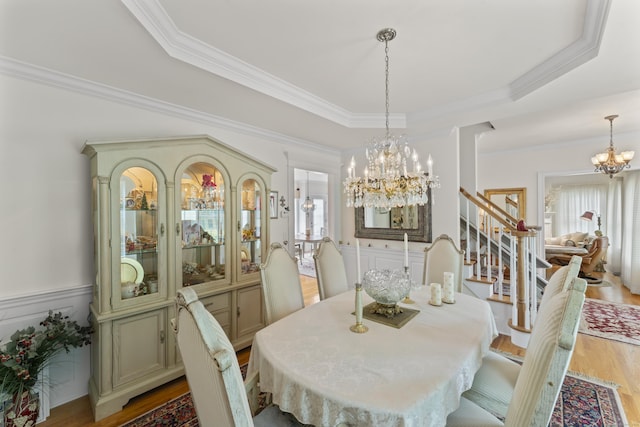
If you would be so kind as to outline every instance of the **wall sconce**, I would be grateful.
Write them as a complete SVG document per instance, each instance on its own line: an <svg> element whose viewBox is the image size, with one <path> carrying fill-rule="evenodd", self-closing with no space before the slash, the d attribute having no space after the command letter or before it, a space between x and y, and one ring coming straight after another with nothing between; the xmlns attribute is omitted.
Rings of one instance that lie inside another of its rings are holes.
<svg viewBox="0 0 640 427"><path fill-rule="evenodd" d="M289 211L289 207L287 206L286 205L286 200L284 196L281 196L279 200L280 204L281 207L284 208L285 211Z"/></svg>

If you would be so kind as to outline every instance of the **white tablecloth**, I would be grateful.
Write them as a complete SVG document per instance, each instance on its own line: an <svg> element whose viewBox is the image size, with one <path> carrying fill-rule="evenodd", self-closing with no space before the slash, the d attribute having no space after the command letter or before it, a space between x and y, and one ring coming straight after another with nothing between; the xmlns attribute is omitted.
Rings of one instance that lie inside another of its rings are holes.
<svg viewBox="0 0 640 427"><path fill-rule="evenodd" d="M363 319L369 331L363 334L352 333L348 328L355 323L354 309L355 291L351 291L320 302L290 315L258 332L253 343L248 371L259 370L261 390L271 392L275 403L283 410L292 413L302 422L319 426L334 426L341 422L356 426L443 426L447 415L458 407L461 393L470 387L474 376L497 333L494 319L487 301L456 293L457 303L429 306L427 288L410 293L416 304L405 305L421 312L400 329ZM364 305L372 301L363 291Z"/></svg>

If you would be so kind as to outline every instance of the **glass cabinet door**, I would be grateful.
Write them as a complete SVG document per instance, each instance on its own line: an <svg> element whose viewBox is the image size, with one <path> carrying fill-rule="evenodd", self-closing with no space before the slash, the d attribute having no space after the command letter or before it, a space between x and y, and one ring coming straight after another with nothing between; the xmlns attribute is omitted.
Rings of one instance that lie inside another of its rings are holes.
<svg viewBox="0 0 640 427"><path fill-rule="evenodd" d="M158 239L158 190L157 179L153 173L144 167L130 167L124 171L120 177L119 188L120 207L119 212L120 234L120 298L124 300L158 293L159 266Z"/></svg>
<svg viewBox="0 0 640 427"><path fill-rule="evenodd" d="M180 219L181 223L182 281L182 286L189 286L224 279L226 275L225 270L225 184L222 174L216 167L204 162L197 162L188 166L182 174L181 183L181 204Z"/></svg>
<svg viewBox="0 0 640 427"><path fill-rule="evenodd" d="M262 260L261 233L261 202L262 192L259 183L253 179L248 179L243 181L240 187L241 191L241 207L239 221L239 227L241 231L240 257L241 263L240 273L243 275L254 273L259 271L259 267Z"/></svg>

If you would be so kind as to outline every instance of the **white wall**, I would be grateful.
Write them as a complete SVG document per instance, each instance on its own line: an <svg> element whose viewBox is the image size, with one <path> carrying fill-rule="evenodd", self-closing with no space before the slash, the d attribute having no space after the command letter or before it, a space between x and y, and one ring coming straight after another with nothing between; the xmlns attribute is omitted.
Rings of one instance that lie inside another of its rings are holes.
<svg viewBox="0 0 640 427"><path fill-rule="evenodd" d="M339 164L339 155L328 150L315 150L311 145L293 145L267 139L257 134L249 134L140 109L68 91L0 75L3 104L0 113L0 193L3 199L0 220L6 226L0 251L0 298L91 284L94 280L92 229L90 213L90 188L89 159L80 153L85 140L95 140L199 134L208 134L277 168L270 185L288 198L287 156L300 159L311 157L319 164ZM271 234L277 241L288 232L287 218L271 221Z"/></svg>
<svg viewBox="0 0 640 427"><path fill-rule="evenodd" d="M272 177L271 187L290 201L292 195L288 173L290 163L335 174L340 164L340 156L333 151L297 142L253 129L246 129L223 125L215 126L206 120L195 121L171 116L33 82L0 75L0 193L1 197L0 221L4 226L0 259L0 340L50 309L63 309L77 317L80 323L87 317L92 285L95 279L90 201L89 158L80 153L85 141L201 134L207 134L278 169ZM89 374L89 352L82 349L73 352L69 369L57 369L50 374L53 381L63 385L64 392L57 392L50 401L53 407L86 394ZM290 226L288 217L281 217L270 222L272 240L278 241L288 236ZM60 296L74 294L61 305ZM29 302L35 298L39 302L35 305ZM316 165L333 165L322 169Z"/></svg>
<svg viewBox="0 0 640 427"><path fill-rule="evenodd" d="M478 190L482 191L489 188L500 188L523 187L527 188L527 208L526 219L529 224L542 225L544 218L544 189L540 187L545 182L540 178L549 175L554 175L586 173L593 173L593 169L590 159L595 154L603 151L609 146L608 135L604 134L603 138L577 141L558 141L557 143L534 149L485 153L480 152L478 156ZM635 150L637 158L632 161L632 169L640 169L640 133L614 134L614 146L620 151L625 150Z"/></svg>

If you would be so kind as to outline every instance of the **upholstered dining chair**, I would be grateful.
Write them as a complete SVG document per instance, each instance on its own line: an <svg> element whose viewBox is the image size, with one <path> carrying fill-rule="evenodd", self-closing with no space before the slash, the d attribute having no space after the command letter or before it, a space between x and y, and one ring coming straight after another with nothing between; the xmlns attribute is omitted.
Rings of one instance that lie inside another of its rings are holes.
<svg viewBox="0 0 640 427"><path fill-rule="evenodd" d="M200 426L218 426L222 427L247 426L301 426L291 414L281 412L277 406L269 405L253 418L252 415L258 410L258 385L259 375L256 371L244 382L233 346L214 317L204 306L192 288L179 289L176 298L177 314L172 323L183 362L187 379Z"/></svg>
<svg viewBox="0 0 640 427"><path fill-rule="evenodd" d="M343 258L341 252L332 240L328 237L324 237L318 246L313 255L315 265L319 295L320 301L348 290L348 282Z"/></svg>
<svg viewBox="0 0 640 427"><path fill-rule="evenodd" d="M481 366L474 376L472 387L462 395L485 409L495 414L506 415L507 409L512 398L516 383L521 369L521 365L502 355L491 351L484 358ZM544 306L556 295L569 289L574 278L578 276L581 260L580 256L575 256L568 264L556 270L550 278L540 301L540 307ZM533 326L534 332L537 327L537 323Z"/></svg>
<svg viewBox="0 0 640 427"><path fill-rule="evenodd" d="M452 238L445 234L442 234L434 240L432 244L424 250L425 254L423 276L423 284L429 285L431 283L442 283L444 272L450 272L454 273L454 287L456 292L462 292L464 257L464 250L458 249Z"/></svg>
<svg viewBox="0 0 640 427"><path fill-rule="evenodd" d="M579 278L574 278L568 291L559 293L554 296L541 307L538 320L533 330L522 366L503 423L491 413L462 396L459 408L448 416L446 425L450 427L475 426L502 426L525 427L547 426L549 422L566 373L575 344L581 313L585 298L586 280Z"/></svg>
<svg viewBox="0 0 640 427"><path fill-rule="evenodd" d="M271 324L284 317L300 309L304 308L304 302L298 268L296 261L282 245L276 242L271 244L265 262L260 265L263 292L265 301L266 317L267 324Z"/></svg>

